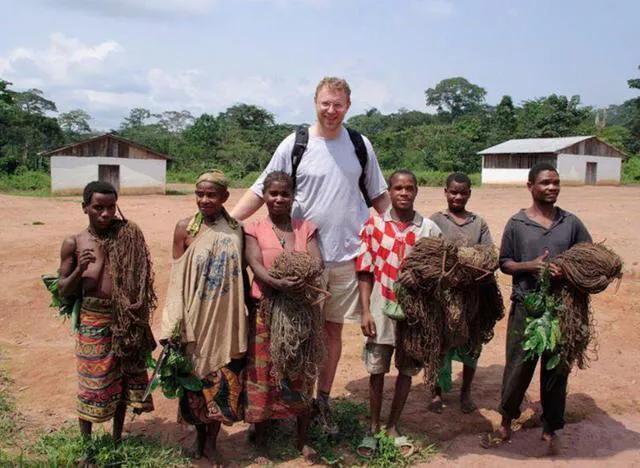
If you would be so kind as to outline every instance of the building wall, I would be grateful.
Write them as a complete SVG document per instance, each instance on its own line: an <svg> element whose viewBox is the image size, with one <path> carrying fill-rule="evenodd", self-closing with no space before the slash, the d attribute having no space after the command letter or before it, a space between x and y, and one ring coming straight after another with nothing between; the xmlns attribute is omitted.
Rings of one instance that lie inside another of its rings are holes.
<svg viewBox="0 0 640 468"><path fill-rule="evenodd" d="M166 178L166 161L157 159L129 159L109 157L91 157L53 156L50 163L51 171L51 189L53 194L80 194L87 183L98 179L98 165L120 165L120 193L164 193Z"/></svg>
<svg viewBox="0 0 640 468"><path fill-rule="evenodd" d="M561 182L566 185L583 185L585 181L586 167L586 162L593 162L597 163L597 177L596 181L597 185L619 185L621 176L621 158L604 156L599 156L564 154L558 155L556 167L561 178ZM529 169L519 169L485 168L483 162L482 175L482 184L493 185L519 185L526 184Z"/></svg>
<svg viewBox="0 0 640 468"><path fill-rule="evenodd" d="M481 177L481 181L483 185L519 185L526 184L529 169L500 169L484 168L483 166Z"/></svg>
<svg viewBox="0 0 640 468"><path fill-rule="evenodd" d="M585 183L586 165L587 162L597 163L597 172L596 185L619 185L621 177L621 158L617 157L564 154L558 155L558 163L557 167L563 183L581 185Z"/></svg>

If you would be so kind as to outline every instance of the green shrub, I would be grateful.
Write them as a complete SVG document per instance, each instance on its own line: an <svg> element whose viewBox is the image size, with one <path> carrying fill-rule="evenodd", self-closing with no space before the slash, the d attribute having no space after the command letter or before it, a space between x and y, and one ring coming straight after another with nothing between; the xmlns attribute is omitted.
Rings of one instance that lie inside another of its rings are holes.
<svg viewBox="0 0 640 468"><path fill-rule="evenodd" d="M623 163L622 168L622 182L625 184L640 184L640 156L633 156Z"/></svg>
<svg viewBox="0 0 640 468"><path fill-rule="evenodd" d="M37 454L45 458L47 466L76 466L77 461L89 450L94 456L96 465L100 467L112 466L129 467L186 467L191 466L188 458L183 457L179 448L162 445L156 440L141 436L131 436L125 437L120 445L116 447L110 435L103 432L93 436L90 441L85 441L76 428L66 427L50 434L44 435L36 444L34 449Z"/></svg>
<svg viewBox="0 0 640 468"><path fill-rule="evenodd" d="M0 174L0 192L19 193L29 192L34 195L48 195L50 192L50 186L51 180L48 173L40 171L19 170L13 175Z"/></svg>

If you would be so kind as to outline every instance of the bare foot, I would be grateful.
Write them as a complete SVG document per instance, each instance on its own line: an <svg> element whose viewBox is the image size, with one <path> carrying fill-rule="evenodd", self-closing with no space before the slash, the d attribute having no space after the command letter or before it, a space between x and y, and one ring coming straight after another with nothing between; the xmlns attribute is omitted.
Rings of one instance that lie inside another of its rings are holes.
<svg viewBox="0 0 640 468"><path fill-rule="evenodd" d="M400 437L402 436L401 432L398 430L397 426L393 426L391 427L387 427L386 430L387 434L391 437L395 439L395 438Z"/></svg>
<svg viewBox="0 0 640 468"><path fill-rule="evenodd" d="M189 448L187 448L183 449L183 451L187 457L197 460L201 459L204 453L204 447L196 440L193 445Z"/></svg>
<svg viewBox="0 0 640 468"><path fill-rule="evenodd" d="M273 462L267 457L263 455L259 455L261 456L256 457L253 461L254 464L262 466L271 465Z"/></svg>
<svg viewBox="0 0 640 468"><path fill-rule="evenodd" d="M555 434L543 433L541 438L547 444L547 449L546 456L554 457L559 455L560 450L559 443L559 437Z"/></svg>
<svg viewBox="0 0 640 468"><path fill-rule="evenodd" d="M302 454L307 465L314 465L319 462L319 456L317 452L311 447L308 445L304 445L301 451Z"/></svg>
<svg viewBox="0 0 640 468"><path fill-rule="evenodd" d="M481 446L486 449L498 447L503 444L510 441L511 435L511 430L501 425L498 429L491 433L486 433L482 438L481 442Z"/></svg>
<svg viewBox="0 0 640 468"><path fill-rule="evenodd" d="M428 410L435 413L440 414L442 413L444 405L443 404L442 398L440 396L436 395L437 396L434 396L432 400L428 406Z"/></svg>
<svg viewBox="0 0 640 468"><path fill-rule="evenodd" d="M221 454L216 447L211 447L208 443L205 448L204 453L206 457L211 463L213 467L224 467L224 460Z"/></svg>
<svg viewBox="0 0 640 468"><path fill-rule="evenodd" d="M465 394L461 394L460 400L460 404L461 410L464 414L469 414L477 410L477 406L472 399L470 394L466 393Z"/></svg>

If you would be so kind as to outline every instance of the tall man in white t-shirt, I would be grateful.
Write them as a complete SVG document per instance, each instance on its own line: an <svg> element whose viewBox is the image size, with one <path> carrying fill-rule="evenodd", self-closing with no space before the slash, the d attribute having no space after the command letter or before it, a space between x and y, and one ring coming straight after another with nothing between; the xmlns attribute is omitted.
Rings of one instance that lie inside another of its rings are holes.
<svg viewBox="0 0 640 468"><path fill-rule="evenodd" d="M350 106L350 88L345 80L326 76L318 84L314 98L317 118L316 123L309 128L309 141L296 171L296 190L292 216L307 219L318 226L319 243L326 269L325 274L328 289L331 294L324 307L328 357L318 379L317 401L320 418L329 434L338 432L329 412L329 396L342 350L342 329L344 323L359 323L360 310L358 288L355 266L355 258L359 250L359 232L370 215L359 186L359 180L363 170L350 137L342 122ZM244 221L262 206L262 184L266 174L276 170L292 173L292 151L295 141L295 133L290 135L281 142L263 173L232 210L231 216ZM363 137L368 159L364 171L364 185L374 208L382 215L390 204L387 188L373 149L369 140Z"/></svg>

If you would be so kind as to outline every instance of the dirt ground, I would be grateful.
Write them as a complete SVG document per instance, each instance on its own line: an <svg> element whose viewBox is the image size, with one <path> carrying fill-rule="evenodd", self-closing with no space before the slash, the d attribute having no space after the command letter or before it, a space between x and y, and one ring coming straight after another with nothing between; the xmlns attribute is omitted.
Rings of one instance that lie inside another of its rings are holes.
<svg viewBox="0 0 640 468"><path fill-rule="evenodd" d="M489 452L478 447L479 436L500 421L497 411L503 367L506 319L499 323L495 339L486 346L480 360L473 392L480 411L464 416L459 410L457 395L461 377L456 366L454 391L446 396L444 414L436 415L426 411L427 396L420 378L416 379L401 421L405 431L424 435L440 444L441 452L431 463L450 464L507 466L516 460L538 465L640 465L640 396L638 366L640 359L640 240L637 235L640 224L640 187L566 187L561 194L559 206L580 216L596 241L604 240L622 256L625 262L625 277L617 293L611 288L593 299L599 337L599 359L587 370L574 372L570 378L567 408L567 425L562 438L562 454L555 459L541 458L540 428L518 430L512 443ZM0 271L3 293L0 299L0 347L7 355L20 410L36 425L56 427L66 421L75 420L74 401L76 386L73 338L66 324L57 319L53 309L48 308L48 295L40 280L40 275L57 271L60 244L65 236L79 231L87 225L78 198L31 198L0 195ZM175 221L194 213L195 204L191 196L128 196L119 200L123 213L141 226L150 245L154 261L161 308L168 279L171 241ZM497 242L509 216L529 203L529 193L523 188L475 188L469 207L485 217ZM344 335L345 344L333 394L366 402L368 377L360 360L362 340L357 326L347 326ZM190 445L194 436L191 430L175 423L176 404L155 393L156 411L127 423L126 430L156 434L169 441ZM246 460L250 450L245 437L246 424L223 429L219 446L228 460ZM443 207L444 199L440 189L423 188L418 196L417 209L425 215ZM540 409L537 376L528 393L528 414ZM384 413L388 412L394 375L386 380ZM499 281L507 298L510 291L508 278L502 276ZM243 191L235 189L227 206L233 206ZM158 328L160 314L155 314L154 329Z"/></svg>

